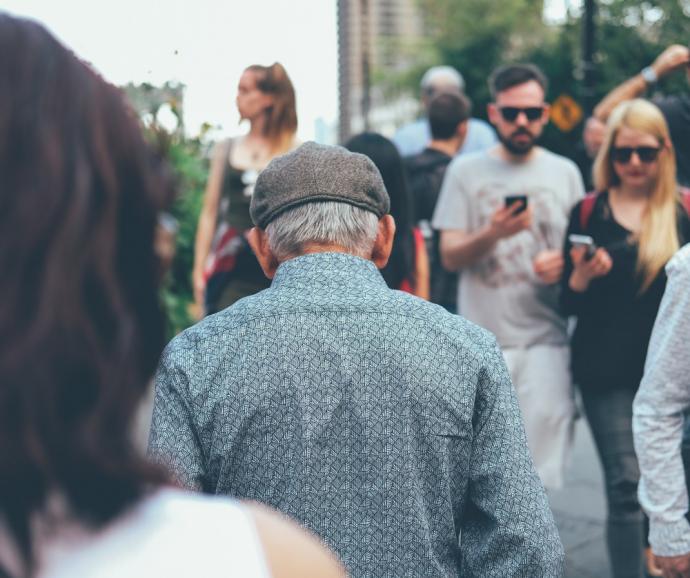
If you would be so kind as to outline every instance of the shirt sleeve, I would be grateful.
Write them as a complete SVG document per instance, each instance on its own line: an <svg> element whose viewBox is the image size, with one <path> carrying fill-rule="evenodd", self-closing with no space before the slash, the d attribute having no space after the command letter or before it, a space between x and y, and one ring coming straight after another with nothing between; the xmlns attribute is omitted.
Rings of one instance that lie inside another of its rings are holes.
<svg viewBox="0 0 690 578"><path fill-rule="evenodd" d="M432 220L432 227L437 230L456 230L469 231L469 220L470 202L462 176L463 170L462 159L455 159L449 166L446 172Z"/></svg>
<svg viewBox="0 0 690 578"><path fill-rule="evenodd" d="M633 426L635 446L639 461L641 476L638 490L640 503L650 519L650 543L656 555L675 556L690 553L690 526L685 518L689 506L681 450L683 433L684 413L690 406L690 359L688 355L690 332L690 246L686 246L667 266L668 282L651 338L643 378L633 406Z"/></svg>
<svg viewBox="0 0 690 578"><path fill-rule="evenodd" d="M570 210L584 197L586 192L583 179L580 171L575 163L571 163L571 167L570 190L571 194L568 209Z"/></svg>
<svg viewBox="0 0 690 578"><path fill-rule="evenodd" d="M150 457L167 468L178 483L183 487L198 491L204 491L205 468L202 448L193 417L193 412L187 395L189 383L188 375L176 361L175 341L173 341L164 354L156 375L155 397L148 451Z"/></svg>
<svg viewBox="0 0 690 578"><path fill-rule="evenodd" d="M462 575L469 577L529 576L534 578L560 576L563 572L564 552L543 486L535 470L529 452L516 397L503 356L494 341L480 374L475 403L474 432L468 492L468 502L462 515L463 525L461 532Z"/></svg>

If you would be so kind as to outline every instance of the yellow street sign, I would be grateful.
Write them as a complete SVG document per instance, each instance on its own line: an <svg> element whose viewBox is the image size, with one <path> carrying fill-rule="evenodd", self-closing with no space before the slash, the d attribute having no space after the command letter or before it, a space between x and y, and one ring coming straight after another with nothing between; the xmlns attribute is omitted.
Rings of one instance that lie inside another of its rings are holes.
<svg viewBox="0 0 690 578"><path fill-rule="evenodd" d="M583 111L581 107L573 98L566 94L562 94L552 103L550 115L551 121L563 132L568 132L574 129L581 121L583 117Z"/></svg>

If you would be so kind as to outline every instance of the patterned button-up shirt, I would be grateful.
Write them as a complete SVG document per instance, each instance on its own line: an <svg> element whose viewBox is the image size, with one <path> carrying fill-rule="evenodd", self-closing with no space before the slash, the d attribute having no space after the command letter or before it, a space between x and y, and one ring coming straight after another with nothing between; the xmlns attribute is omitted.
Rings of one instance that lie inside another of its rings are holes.
<svg viewBox="0 0 690 578"><path fill-rule="evenodd" d="M291 259L280 266L270 288L202 321L176 338L165 351L158 375L149 452L171 469L182 484L193 489L261 501L289 515L317 534L341 557L352 577L560 577L564 554L542 486L530 460L515 395L500 351L491 334L435 305L388 288L372 262L345 254L319 253Z"/></svg>
<svg viewBox="0 0 690 578"><path fill-rule="evenodd" d="M650 517L649 541L655 554L663 556L677 556L690 554L690 525L685 517L688 511L688 496L681 447L685 414L690 408L690 245L685 245L666 266L668 281L652 334L647 355L644 375L633 406L633 424L635 444L641 472L639 487L639 502Z"/></svg>

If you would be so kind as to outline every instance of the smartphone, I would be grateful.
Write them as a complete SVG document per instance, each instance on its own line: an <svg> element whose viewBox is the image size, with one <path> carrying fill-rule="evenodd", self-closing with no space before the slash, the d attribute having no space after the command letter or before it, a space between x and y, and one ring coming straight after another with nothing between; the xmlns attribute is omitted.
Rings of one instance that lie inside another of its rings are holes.
<svg viewBox="0 0 690 578"><path fill-rule="evenodd" d="M522 206L519 208L515 214L518 214L522 212L527 208L528 204L528 199L527 195L509 195L504 198L505 202L505 206L508 207L517 202L521 202Z"/></svg>
<svg viewBox="0 0 690 578"><path fill-rule="evenodd" d="M592 237L588 235L570 234L568 239L572 246L577 247L586 247L586 251L585 255L586 259L590 259L595 253L597 248Z"/></svg>

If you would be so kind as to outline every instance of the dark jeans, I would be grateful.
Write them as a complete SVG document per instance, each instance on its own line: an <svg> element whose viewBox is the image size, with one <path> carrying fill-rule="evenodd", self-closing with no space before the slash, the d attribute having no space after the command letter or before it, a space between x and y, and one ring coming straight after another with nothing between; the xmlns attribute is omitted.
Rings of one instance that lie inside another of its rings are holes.
<svg viewBox="0 0 690 578"><path fill-rule="evenodd" d="M602 391L582 389L582 398L585 411L594 439L603 468L608 506L607 527L607 543L612 570L614 578L640 578L644 577L642 557L644 543L643 514L637 499L637 488L640 474L637 458L634 450L632 430L632 403L636 392L623 389L608 391Z"/></svg>

